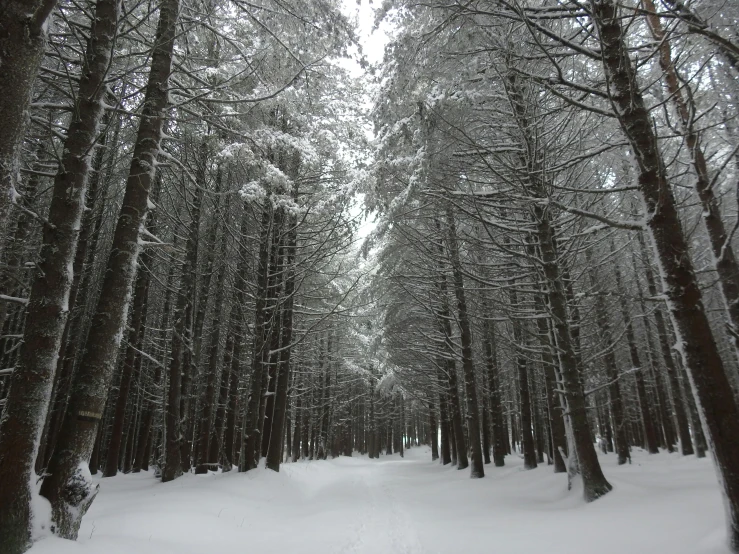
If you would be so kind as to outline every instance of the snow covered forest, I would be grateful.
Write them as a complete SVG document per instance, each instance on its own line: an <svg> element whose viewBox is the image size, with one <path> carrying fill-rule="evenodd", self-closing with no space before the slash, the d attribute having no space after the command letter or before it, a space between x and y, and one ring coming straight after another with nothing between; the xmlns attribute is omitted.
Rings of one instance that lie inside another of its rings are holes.
<svg viewBox="0 0 739 554"><path fill-rule="evenodd" d="M0 554L88 553L317 552L610 552L739 553L739 144L739 1L723 0L349 0L0 0Z"/></svg>

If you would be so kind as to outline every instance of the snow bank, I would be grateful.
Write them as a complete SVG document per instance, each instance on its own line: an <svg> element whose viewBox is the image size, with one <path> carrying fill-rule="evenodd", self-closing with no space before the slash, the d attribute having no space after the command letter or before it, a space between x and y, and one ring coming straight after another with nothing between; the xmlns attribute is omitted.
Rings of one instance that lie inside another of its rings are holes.
<svg viewBox="0 0 739 554"><path fill-rule="evenodd" d="M225 554L295 552L303 554L369 552L376 554L406 553L527 554L546 552L553 554L639 554L645 552L668 552L672 554L727 554L723 508L711 460L664 454L653 456L634 451L632 465L616 466L615 455L601 457L607 477L616 490L587 506L578 494L566 491L566 478L545 466L524 472L520 458L508 456L505 469L488 466L485 479L471 480L468 473L432 463L427 448L407 450L405 459L395 456L372 460L361 457L283 465L280 474L262 469L246 473L190 475L163 485L147 473L99 480L102 490L85 518L76 543L52 537L40 540L31 550L31 554Z"/></svg>

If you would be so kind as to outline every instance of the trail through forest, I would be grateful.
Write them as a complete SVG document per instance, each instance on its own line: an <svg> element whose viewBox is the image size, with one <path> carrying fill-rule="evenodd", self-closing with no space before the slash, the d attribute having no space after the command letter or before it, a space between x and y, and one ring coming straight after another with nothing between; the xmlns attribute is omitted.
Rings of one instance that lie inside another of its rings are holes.
<svg viewBox="0 0 739 554"><path fill-rule="evenodd" d="M649 456L640 451L633 452L633 465L617 466L615 455L600 457L615 490L598 503L586 504L580 495L568 493L564 482L547 467L522 472L523 459L509 455L506 467L490 473L484 481L469 479L468 471L460 471L431 462L429 449L423 447L375 460L358 456L283 465L279 474L263 469L247 473L188 475L171 483L161 483L148 472L101 480L101 492L82 524L78 543L49 536L34 545L31 554L183 554L261 552L412 554L440 554L449 552L523 554L546 551L556 544L558 552L579 553L666 552L673 554L726 554L719 492L710 460L664 454Z"/></svg>

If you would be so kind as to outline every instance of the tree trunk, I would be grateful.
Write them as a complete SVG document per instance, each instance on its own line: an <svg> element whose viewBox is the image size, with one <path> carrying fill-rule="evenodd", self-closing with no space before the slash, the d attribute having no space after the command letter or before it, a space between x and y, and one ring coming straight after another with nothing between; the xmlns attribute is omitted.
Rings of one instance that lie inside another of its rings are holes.
<svg viewBox="0 0 739 554"><path fill-rule="evenodd" d="M612 0L591 1L592 18L598 29L605 71L609 78L611 95L622 128L632 147L639 170L638 187L646 206L646 222L655 253L660 263L663 283L680 348L716 463L716 467L726 500L730 547L739 553L739 441L739 410L705 312L701 293L689 255L689 251L652 124L636 79L636 74L626 47L618 11Z"/></svg>
<svg viewBox="0 0 739 554"><path fill-rule="evenodd" d="M190 444L191 437L189 432L190 420L190 392L192 377L192 338L193 304L197 266L198 240L203 189L198 187L190 210L192 218L185 247L185 257L182 263L180 288L177 292L177 300L173 316L174 320L170 363L168 371L166 412L165 417L164 464L161 477L163 482L171 481L190 470Z"/></svg>
<svg viewBox="0 0 739 554"><path fill-rule="evenodd" d="M596 321L603 347L605 351L603 359L608 383L608 390L610 407L613 418L615 445L618 465L626 464L630 459L629 445L626 433L626 424L621 393L618 368L613 348L614 344L608 314L603 297L598 288L598 279L590 257L588 254L588 263L590 267L590 277L591 285L596 293L595 302Z"/></svg>
<svg viewBox="0 0 739 554"><path fill-rule="evenodd" d="M250 392L247 400L245 424L245 459L240 462L240 470L248 471L257 467L258 447L261 443L259 434L260 428L260 407L264 374L269 356L269 345L266 325L268 321L267 304L270 259L270 239L272 235L273 220L271 204L271 198L266 198L262 211L255 307L254 341L252 353L252 370Z"/></svg>
<svg viewBox="0 0 739 554"><path fill-rule="evenodd" d="M0 8L0 65L4 75L0 82L0 127L3 131L0 135L0 255L4 249L11 205L16 201L23 141L25 136L33 87L45 50L47 37L47 20L56 4L56 0L5 0ZM94 110L76 121L100 116L101 106L94 107L96 91L88 87L85 91L93 95L82 98L76 114L85 102L92 101L85 107ZM96 74L102 67L103 77L108 67L97 65L99 52L93 47L88 47L87 58L84 62ZM79 84L82 92L82 83L98 79L101 75L90 75ZM110 33L107 37L97 36L96 41L109 39L111 46L114 34ZM73 175L72 179L87 179L80 174ZM87 163L79 158L77 164ZM68 171L65 179L71 178ZM80 134L77 140L85 138ZM110 56L110 51L103 56ZM72 161L72 156L65 159ZM107 22L101 22L104 27Z"/></svg>
<svg viewBox="0 0 739 554"><path fill-rule="evenodd" d="M442 465L452 464L449 426L450 428L449 415L446 397L446 393L444 390L444 379L440 378L437 385L441 387L439 394L440 418L440 433L441 461Z"/></svg>
<svg viewBox="0 0 739 554"><path fill-rule="evenodd" d="M504 458L507 452L507 433L505 429L503 420L504 416L501 402L496 351L494 322L489 319L484 319L483 326L485 335L484 340L484 350L488 376L490 405L491 409L493 464L497 467L505 466ZM487 300L483 299L483 311L488 314Z"/></svg>
<svg viewBox="0 0 739 554"><path fill-rule="evenodd" d="M528 380L528 364L525 356L521 349L526 347L526 342L521 327L521 321L513 320L512 322L515 343L517 348L516 363L518 382L518 395L520 402L521 434L521 440L524 462L524 470L535 469L537 465L535 447L532 431L531 404ZM518 297L515 287L515 281L509 281L509 298L513 309L518 309Z"/></svg>
<svg viewBox="0 0 739 554"><path fill-rule="evenodd" d="M297 223L294 217L288 222L292 228L289 232L288 243L285 248L283 272L285 276L283 309L278 374L275 393L274 409L271 422L272 427L266 461L267 467L275 471L279 471L282 446L284 438L283 431L285 416L287 408L287 398L290 373L290 361L293 326L293 302L295 291L295 271L294 267L297 243L296 227Z"/></svg>
<svg viewBox="0 0 739 554"><path fill-rule="evenodd" d="M213 425L214 403L216 399L216 387L218 376L218 370L222 324L218 315L222 313L225 293L227 266L225 262L227 253L227 239L228 235L224 230L219 256L221 264L217 281L216 297L214 303L214 310L213 329L210 339L210 345L205 387L203 387L201 399L201 413L197 443L195 474L206 474L210 464L217 464L218 460L217 456L209 458L211 437L213 433ZM227 379L228 375L224 373L223 378ZM224 382L220 384L222 390Z"/></svg>
<svg viewBox="0 0 739 554"><path fill-rule="evenodd" d="M72 273L90 170L91 157L103 111L104 83L108 70L118 22L118 0L100 0L96 5L93 25L85 53L74 113L69 126L59 170L55 177L48 217L26 314L25 330L18 363L11 377L11 385L0 427L0 550L12 554L23 552L30 546L31 534L33 471L46 418L59 351L68 313L68 303L73 277ZM45 2L30 20L22 15L29 10L25 3L10 1L1 7L0 24L4 29L0 41L0 48L3 77L0 81L0 123L3 128L0 141L0 226L0 242L8 217L9 189L14 188L31 87L45 44L45 20L55 3Z"/></svg>
<svg viewBox="0 0 739 554"><path fill-rule="evenodd" d="M114 411L114 416L111 434L111 441L108 446L104 477L116 476L119 467L118 463L123 436L125 416L129 392L135 366L140 356L138 352L142 347L147 311L147 303L153 255L150 251L146 251L141 257L141 263L142 269L138 271L134 292L130 330L128 334L128 344L122 367L122 374ZM155 228L152 221L149 226L149 232L155 235ZM152 213L149 218L154 218Z"/></svg>
<svg viewBox="0 0 739 554"><path fill-rule="evenodd" d="M50 500L58 534L66 538L76 538L81 520L96 493L89 478L87 462L90 455L117 359L118 350L128 311L128 301L135 276L139 252L140 230L148 209L149 192L154 175L168 100L168 80L171 67L179 0L162 0L149 80L147 86L142 114L120 215L114 233L112 250L109 257L98 303L92 322L86 348L75 376L69 406L55 451L48 470L50 475L42 485L41 493Z"/></svg>
<svg viewBox="0 0 739 554"><path fill-rule="evenodd" d="M644 0L644 8L648 11L647 21L659 48L659 60L666 89L679 117L682 132L691 155L694 170L696 175L695 188L703 208L702 214L713 256L713 262L719 278L720 287L727 310L727 327L735 349L735 356L739 357L739 266L731 242L731 237L724 225L721 215L719 201L716 197L707 163L700 142L700 133L694 128L693 117L695 110L690 83L680 81L672 59L671 46L652 0Z"/></svg>
<svg viewBox="0 0 739 554"><path fill-rule="evenodd" d="M544 381L547 406L551 452L554 473L563 473L567 472L562 452L567 452L567 443L564 419L561 410L561 405L556 387L555 350L550 326L547 319L540 316L537 320L537 329L542 348L542 363L544 371ZM535 296L535 304L537 313L544 313L544 304L541 293Z"/></svg>
<svg viewBox="0 0 739 554"><path fill-rule="evenodd" d="M649 406L644 380L644 368L641 363L632 322L625 295L626 293L617 263L614 267L614 273L621 311L625 326L625 331L636 388L637 396L637 402L640 412L646 447L649 454L659 453L655 428ZM611 254L615 251L613 244L611 244Z"/></svg>

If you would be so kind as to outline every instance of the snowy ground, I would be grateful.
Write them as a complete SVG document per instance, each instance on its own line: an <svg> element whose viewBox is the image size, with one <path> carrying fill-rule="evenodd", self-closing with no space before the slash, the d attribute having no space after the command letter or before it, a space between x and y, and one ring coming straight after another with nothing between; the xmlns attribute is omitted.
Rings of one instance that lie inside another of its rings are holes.
<svg viewBox="0 0 739 554"><path fill-rule="evenodd" d="M672 554L726 554L723 507L710 460L664 454L649 456L635 451L633 465L616 467L614 455L602 457L605 472L616 490L591 505L584 504L577 493L566 491L566 479L545 466L526 473L519 459L508 456L505 469L486 466L486 479L469 480L469 473L432 463L426 447L407 451L405 459L395 456L373 460L363 457L285 464L279 474L262 469L244 474L189 475L164 485L146 473L101 480L101 492L84 520L78 543L45 537L33 547L30 554L223 554L299 552L303 554L358 553L388 554L399 553L531 554L541 552L556 554L632 554L668 552Z"/></svg>

